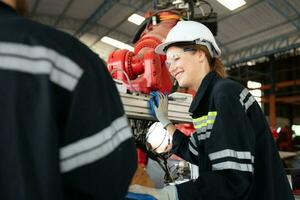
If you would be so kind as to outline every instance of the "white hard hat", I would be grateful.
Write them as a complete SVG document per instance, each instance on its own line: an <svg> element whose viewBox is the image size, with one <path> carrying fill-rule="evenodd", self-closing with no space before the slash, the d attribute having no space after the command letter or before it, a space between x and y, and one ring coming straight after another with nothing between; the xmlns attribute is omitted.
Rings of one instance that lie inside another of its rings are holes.
<svg viewBox="0 0 300 200"><path fill-rule="evenodd" d="M166 54L166 47L172 44L176 43L185 42L189 42L200 45L203 45L207 47L212 57L218 57L221 55L221 51L217 44L213 35L211 31L204 25L198 22L192 21L179 21L170 31L167 36L164 42L157 46L155 50L156 54Z"/></svg>

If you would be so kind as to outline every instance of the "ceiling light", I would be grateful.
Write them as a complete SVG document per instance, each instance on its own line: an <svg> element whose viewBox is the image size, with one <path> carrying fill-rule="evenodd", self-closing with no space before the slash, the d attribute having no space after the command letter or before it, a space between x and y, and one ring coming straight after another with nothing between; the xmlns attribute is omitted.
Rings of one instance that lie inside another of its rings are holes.
<svg viewBox="0 0 300 200"><path fill-rule="evenodd" d="M246 63L248 66L252 66L256 65L256 62L254 61L249 61Z"/></svg>
<svg viewBox="0 0 300 200"><path fill-rule="evenodd" d="M133 14L128 18L128 22L129 21L135 24L139 25L146 19L144 17L134 13L135 14Z"/></svg>
<svg viewBox="0 0 300 200"><path fill-rule="evenodd" d="M252 81L248 81L247 83L247 87L250 88L258 88L262 87L262 84L259 82Z"/></svg>
<svg viewBox="0 0 300 200"><path fill-rule="evenodd" d="M116 47L120 49L127 49L131 51L135 50L134 49L133 47L127 44L112 38L105 36L101 38L101 41L112 46Z"/></svg>
<svg viewBox="0 0 300 200"><path fill-rule="evenodd" d="M218 0L218 2L222 4L222 5L226 7L230 10L231 10L231 11L236 9L246 4L245 0Z"/></svg>

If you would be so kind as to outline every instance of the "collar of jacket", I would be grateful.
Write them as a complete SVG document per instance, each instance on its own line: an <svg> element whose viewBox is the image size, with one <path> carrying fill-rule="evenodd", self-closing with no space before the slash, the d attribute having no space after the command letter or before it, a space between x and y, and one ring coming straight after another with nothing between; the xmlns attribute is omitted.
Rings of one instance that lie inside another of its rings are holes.
<svg viewBox="0 0 300 200"><path fill-rule="evenodd" d="M210 83L218 76L214 73L216 72L211 71L204 77L199 88L198 89L194 98L189 109L190 114L191 113L195 113L194 112L199 105L199 104L207 90Z"/></svg>
<svg viewBox="0 0 300 200"><path fill-rule="evenodd" d="M16 12L13 8L1 1L0 2L0 14L6 13L4 14L8 13L12 14L16 14Z"/></svg>

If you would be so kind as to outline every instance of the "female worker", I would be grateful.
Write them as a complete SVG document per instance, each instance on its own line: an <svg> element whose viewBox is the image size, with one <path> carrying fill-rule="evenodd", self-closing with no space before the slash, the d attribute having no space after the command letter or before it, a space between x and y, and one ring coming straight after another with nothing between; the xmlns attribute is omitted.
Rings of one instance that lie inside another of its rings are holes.
<svg viewBox="0 0 300 200"><path fill-rule="evenodd" d="M192 180L175 186L167 186L162 189L154 189L135 185L130 187L130 191L138 193L144 193L152 195L158 199L169 200L200 200L204 199L211 200L287 200L294 199L277 151L267 122L259 106L247 89L240 84L226 78L225 68L219 58L221 52L210 30L202 24L194 21L180 21L171 29L165 41L156 48L157 54L166 54L166 61L170 73L178 82L181 87L194 89L196 93L189 110L191 114L196 133L188 137L178 130L170 121L167 114L168 104L167 97L159 93L159 105L155 109L156 117L167 130L172 141L172 152L186 160L199 166L199 176L196 180Z"/></svg>

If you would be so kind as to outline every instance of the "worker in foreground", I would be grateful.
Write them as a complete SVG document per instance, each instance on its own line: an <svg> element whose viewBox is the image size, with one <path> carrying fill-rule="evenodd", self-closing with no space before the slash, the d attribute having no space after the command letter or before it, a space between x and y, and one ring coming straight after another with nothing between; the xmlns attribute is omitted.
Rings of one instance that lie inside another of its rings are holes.
<svg viewBox="0 0 300 200"><path fill-rule="evenodd" d="M191 137L187 137L174 126L168 118L168 97L158 92L159 103L155 110L156 117L168 131L172 144L166 148L187 161L199 166L199 176L196 180L192 180L175 186L167 186L162 189L157 189L134 185L129 188L131 192L150 194L160 200L231 200L290 200L294 198L271 134L268 124L260 107L248 90L238 83L226 78L225 70L220 58L221 52L210 30L202 24L194 21L180 21L169 32L165 41L156 48L157 54L166 54L166 61L170 73L178 82L181 87L190 88L197 91L189 110L192 114L193 123L196 131Z"/></svg>
<svg viewBox="0 0 300 200"><path fill-rule="evenodd" d="M104 64L99 57L76 39L64 33L21 17L15 12L24 13L25 1L4 0L0 2L0 135L0 200L89 200L93 199L106 200L123 200L127 193L130 182L136 168L136 151L130 128L114 83Z"/></svg>

